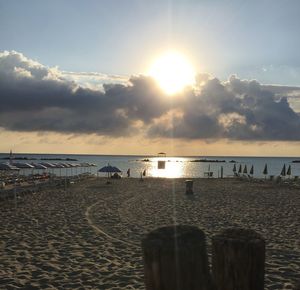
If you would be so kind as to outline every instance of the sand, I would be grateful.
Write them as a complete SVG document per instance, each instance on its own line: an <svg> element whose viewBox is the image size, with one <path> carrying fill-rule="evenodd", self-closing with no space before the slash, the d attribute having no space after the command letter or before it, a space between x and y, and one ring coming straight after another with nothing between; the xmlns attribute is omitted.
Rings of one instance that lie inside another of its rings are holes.
<svg viewBox="0 0 300 290"><path fill-rule="evenodd" d="M0 289L144 289L142 257L140 242L144 234L160 226L177 223L195 225L206 232L209 254L211 246L211 237L225 228L234 227L242 227L254 229L265 237L267 245L266 262L265 289L292 289L292 283L300 279L300 190L296 187L283 185L279 186L266 182L251 182L232 179L194 179L194 197L186 197L184 180L161 179L149 178L144 180L124 178L105 185L105 179L92 179L73 185L65 191L62 189L48 190L18 198L17 206L13 201L1 201L0 206Z"/></svg>

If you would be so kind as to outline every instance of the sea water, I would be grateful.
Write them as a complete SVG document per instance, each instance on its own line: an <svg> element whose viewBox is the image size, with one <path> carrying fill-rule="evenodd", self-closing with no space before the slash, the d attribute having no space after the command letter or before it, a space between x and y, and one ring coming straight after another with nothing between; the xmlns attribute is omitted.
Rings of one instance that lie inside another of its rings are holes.
<svg viewBox="0 0 300 290"><path fill-rule="evenodd" d="M29 163L34 162L54 162L82 163L84 162L93 163L97 166L88 168L73 168L51 169L51 172L57 175L73 175L81 173L85 171L100 176L105 176L105 173L98 173L99 169L109 164L118 167L122 172L122 176L127 176L126 172L130 168L131 177L140 177L142 172L145 170L146 176L151 177L188 178L200 178L205 177L205 172L213 172L213 177L221 177L222 171L224 177L234 176L233 168L235 163L237 171L241 164L242 172L247 166L247 176L253 164L254 172L253 176L256 178L269 178L270 175L276 176L280 175L282 169L285 163L287 169L290 164L291 168L291 177L296 176L300 176L300 163L294 163L291 161L300 160L300 157L266 157L214 156L168 157L120 155L92 155L58 154L14 154L15 162L25 162ZM0 163L9 161L4 158L8 157L8 154L0 153ZM158 169L158 160L165 161L165 169ZM32 173L32 169L22 169L20 173L27 175ZM268 170L268 174L264 176L263 171L266 163ZM65 161L68 159L74 159L77 161ZM42 170L34 170L34 173L38 173ZM200 160L205 160L209 162L197 162ZM27 160L19 160L20 157Z"/></svg>

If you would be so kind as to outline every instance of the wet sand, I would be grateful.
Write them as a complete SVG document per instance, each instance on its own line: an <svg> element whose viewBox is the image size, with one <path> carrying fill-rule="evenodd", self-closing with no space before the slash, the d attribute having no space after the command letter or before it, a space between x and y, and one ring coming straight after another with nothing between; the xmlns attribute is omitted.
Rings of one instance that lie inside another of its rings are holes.
<svg viewBox="0 0 300 290"><path fill-rule="evenodd" d="M194 197L185 196L185 185L183 179L162 179L148 178L142 182L137 179L128 179L124 178L107 185L104 179L92 179L73 185L65 191L61 189L50 190L24 196L18 199L17 205L11 200L0 203L1 222L0 227L0 289L144 289L142 258L140 242L144 234L160 226L177 223L182 224L196 225L206 233L209 253L211 245L211 237L225 228L242 227L254 229L264 237L267 243L265 289L292 289L292 283L300 279L300 220L300 189L295 187L264 182L251 182L232 179L194 179Z"/></svg>

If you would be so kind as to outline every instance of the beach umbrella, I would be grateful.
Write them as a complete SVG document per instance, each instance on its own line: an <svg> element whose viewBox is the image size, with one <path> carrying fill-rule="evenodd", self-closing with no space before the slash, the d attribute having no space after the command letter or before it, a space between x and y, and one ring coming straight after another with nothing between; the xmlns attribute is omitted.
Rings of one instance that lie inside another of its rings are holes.
<svg viewBox="0 0 300 290"><path fill-rule="evenodd" d="M291 165L289 165L289 166L286 173L290 178L291 175Z"/></svg>
<svg viewBox="0 0 300 290"><path fill-rule="evenodd" d="M112 166L108 164L108 165L103 167L98 170L98 172L107 173L108 178L112 173L117 173L121 172L121 170L114 166Z"/></svg>
<svg viewBox="0 0 300 290"><path fill-rule="evenodd" d="M252 165L249 173L252 175L254 174L254 166Z"/></svg>
<svg viewBox="0 0 300 290"><path fill-rule="evenodd" d="M248 170L247 169L247 165L245 165L243 172L245 174L247 174Z"/></svg>
<svg viewBox="0 0 300 290"><path fill-rule="evenodd" d="M48 168L55 168L55 165L51 163L47 162L41 162L43 163L39 163L47 167Z"/></svg>
<svg viewBox="0 0 300 290"><path fill-rule="evenodd" d="M0 170L10 171L11 170L18 171L21 170L17 167L13 165L6 163L0 163Z"/></svg>
<svg viewBox="0 0 300 290"><path fill-rule="evenodd" d="M54 176L54 168L57 166L55 164L48 162L42 162L39 164L41 164L47 167L48 169L49 167L49 176L50 174L50 169L52 169L52 173Z"/></svg>
<svg viewBox="0 0 300 290"><path fill-rule="evenodd" d="M265 176L265 178L268 173L268 170L267 165L266 163L263 171L263 173Z"/></svg>
<svg viewBox="0 0 300 290"><path fill-rule="evenodd" d="M238 173L242 173L242 165L240 164L239 166Z"/></svg>
<svg viewBox="0 0 300 290"><path fill-rule="evenodd" d="M233 169L234 174L237 170L236 167L236 164L234 164Z"/></svg>
<svg viewBox="0 0 300 290"><path fill-rule="evenodd" d="M114 172L119 173L123 172L122 171L116 167L113 166Z"/></svg>
<svg viewBox="0 0 300 290"><path fill-rule="evenodd" d="M20 169L24 169L24 174L23 172L24 176L26 172L26 169L31 169L32 171L32 176L33 174L34 166L28 163L16 162L15 162L11 165L13 165Z"/></svg>
<svg viewBox="0 0 300 290"><path fill-rule="evenodd" d="M108 165L106 166L105 166L99 169L98 172L106 173L110 173L121 172L121 170L114 166Z"/></svg>
<svg viewBox="0 0 300 290"><path fill-rule="evenodd" d="M33 165L35 169L43 169L44 170L48 168L44 165L37 163L31 163L32 167Z"/></svg>
<svg viewBox="0 0 300 290"><path fill-rule="evenodd" d="M34 166L28 163L23 163L19 162L17 163L13 163L13 166L15 166L21 169L34 169Z"/></svg>
<svg viewBox="0 0 300 290"><path fill-rule="evenodd" d="M281 171L280 175L282 176L286 176L286 166L285 163Z"/></svg>
<svg viewBox="0 0 300 290"><path fill-rule="evenodd" d="M96 167L97 165L93 163L88 163L89 173L92 174L92 167Z"/></svg>
<svg viewBox="0 0 300 290"><path fill-rule="evenodd" d="M31 163L32 166L34 166L34 169L41 170L43 170L43 173L45 173L47 169L48 168L44 165L37 163ZM33 171L32 169L32 173L33 175Z"/></svg>

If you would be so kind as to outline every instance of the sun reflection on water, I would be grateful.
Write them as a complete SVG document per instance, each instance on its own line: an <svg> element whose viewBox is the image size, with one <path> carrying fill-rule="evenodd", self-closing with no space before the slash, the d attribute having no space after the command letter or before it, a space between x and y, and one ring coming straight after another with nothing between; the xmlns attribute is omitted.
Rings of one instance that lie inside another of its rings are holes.
<svg viewBox="0 0 300 290"><path fill-rule="evenodd" d="M182 177L185 169L185 165L184 160L183 158L169 157L159 157L155 158L152 158L151 161L152 161L148 169L148 172L150 176L156 177L173 178L177 178ZM165 161L165 169L158 169L158 161Z"/></svg>

